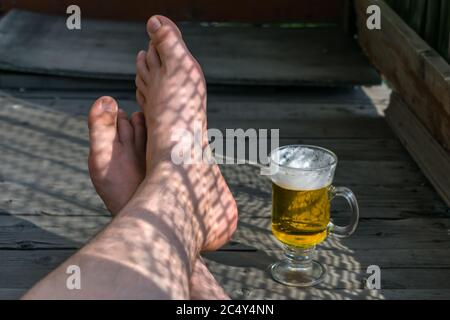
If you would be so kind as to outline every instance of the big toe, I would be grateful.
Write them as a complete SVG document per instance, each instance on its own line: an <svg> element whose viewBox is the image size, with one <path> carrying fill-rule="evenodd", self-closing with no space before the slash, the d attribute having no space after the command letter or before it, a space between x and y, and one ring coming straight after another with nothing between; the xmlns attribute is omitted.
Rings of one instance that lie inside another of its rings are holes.
<svg viewBox="0 0 450 320"><path fill-rule="evenodd" d="M181 61L186 57L191 57L191 56L184 42L180 31L173 21L163 16L155 15L150 18L147 23L147 31L158 54L162 64L171 67L175 61Z"/></svg>
<svg viewBox="0 0 450 320"><path fill-rule="evenodd" d="M90 146L90 156L97 159L98 157L107 158L108 155L104 153L112 153L113 143L118 139L117 130L118 105L114 99L110 97L100 97L93 105L90 111L88 119Z"/></svg>

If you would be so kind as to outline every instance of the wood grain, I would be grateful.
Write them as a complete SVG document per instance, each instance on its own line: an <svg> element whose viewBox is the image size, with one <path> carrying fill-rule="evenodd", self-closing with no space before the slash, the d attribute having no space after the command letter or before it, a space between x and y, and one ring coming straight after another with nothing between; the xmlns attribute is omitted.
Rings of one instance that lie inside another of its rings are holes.
<svg viewBox="0 0 450 320"><path fill-rule="evenodd" d="M273 1L269 0L261 0L256 3L250 0L240 0L216 1L196 0L192 1L182 0L149 1L139 0L127 1L126 6L121 0L110 0L106 3L100 0L61 0L57 1L45 0L36 1L30 0L3 0L1 4L1 10L5 12L14 8L62 15L66 15L66 8L74 3L82 8L83 17L90 18L121 20L131 20L146 21L152 14L162 14L179 21L216 21L263 22L278 22L295 21L339 23L343 10L344 0L300 0L296 1L282 0Z"/></svg>
<svg viewBox="0 0 450 320"><path fill-rule="evenodd" d="M374 64L387 79L394 88L402 97L420 121L440 144L446 149L450 151L450 65L440 56L405 23L384 1L374 0L355 1L358 18L359 41ZM366 16L365 9L372 4L379 5L382 11L382 30L369 31L365 26Z"/></svg>
<svg viewBox="0 0 450 320"><path fill-rule="evenodd" d="M206 26L199 24L189 23L180 25L186 44L202 66L207 82L211 84L237 84L279 86L288 85L338 85L375 84L379 83L379 77L371 67L353 39L342 31L332 27L292 28L237 26ZM76 32L69 30L65 27L65 18L20 11L12 11L0 20L0 31L5 35L0 38L0 68L4 70L75 77L134 81L136 52L147 48L149 40L144 23L105 21L84 19L82 31Z"/></svg>
<svg viewBox="0 0 450 320"><path fill-rule="evenodd" d="M387 119L393 129L399 138L414 158L422 170L445 202L450 206L450 152L441 147L429 133L399 96L394 93L391 98L391 103L386 113Z"/></svg>

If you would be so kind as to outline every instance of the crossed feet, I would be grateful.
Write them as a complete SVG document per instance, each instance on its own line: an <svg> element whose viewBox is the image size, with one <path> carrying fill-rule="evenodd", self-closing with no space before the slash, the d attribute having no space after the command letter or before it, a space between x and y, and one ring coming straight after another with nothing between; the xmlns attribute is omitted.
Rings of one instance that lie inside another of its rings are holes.
<svg viewBox="0 0 450 320"><path fill-rule="evenodd" d="M179 30L173 22L162 16L154 16L147 22L147 30L151 39L147 51L142 51L137 55L136 70L136 98L141 110L128 117L112 97L101 97L93 104L89 116L90 141L89 170L92 181L98 193L113 216L118 215L139 190L149 188L156 184L165 184L167 189L174 187L179 197L184 199L185 214L191 217L195 232L194 241L198 241L202 250L216 250L228 241L237 227L237 208L233 197L217 165L204 163L185 165L175 165L171 160L171 151L177 142L173 138L176 131L180 129L194 134L195 126L200 124L205 134L201 138L201 145L203 150L208 149L206 113L206 87L204 77L200 66L187 49ZM190 281L190 290L191 298L204 299L212 298L223 299L228 297L217 283L199 256L193 266Z"/></svg>

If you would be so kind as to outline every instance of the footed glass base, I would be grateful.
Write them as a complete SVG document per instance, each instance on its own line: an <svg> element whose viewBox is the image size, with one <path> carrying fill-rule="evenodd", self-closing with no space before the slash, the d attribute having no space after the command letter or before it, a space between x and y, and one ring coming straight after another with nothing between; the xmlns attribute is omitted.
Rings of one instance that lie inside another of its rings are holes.
<svg viewBox="0 0 450 320"><path fill-rule="evenodd" d="M326 272L325 267L318 262L313 260L308 268L304 268L300 266L293 265L286 261L279 261L281 262L274 263L271 267L271 271L273 279L278 282L285 285L299 287L309 287L314 286L322 282L325 276Z"/></svg>
<svg viewBox="0 0 450 320"><path fill-rule="evenodd" d="M312 260L315 248L303 249L293 248L285 245L286 252L285 250L286 259L285 260L274 263L270 268L273 279L278 282L285 285L299 287L309 287L314 286L323 281L327 271L323 265L316 261Z"/></svg>

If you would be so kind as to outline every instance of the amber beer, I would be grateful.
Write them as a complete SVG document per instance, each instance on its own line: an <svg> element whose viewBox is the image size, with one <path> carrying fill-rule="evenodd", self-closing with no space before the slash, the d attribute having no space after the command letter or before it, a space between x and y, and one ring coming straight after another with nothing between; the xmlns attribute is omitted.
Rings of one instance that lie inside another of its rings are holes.
<svg viewBox="0 0 450 320"><path fill-rule="evenodd" d="M325 240L329 233L337 237L347 237L353 234L358 224L359 216L359 210L356 198L352 191L345 187L337 187L332 185L338 160L334 153L321 147L305 145L290 145L278 148L271 152L270 159L270 165L264 173L270 176L272 183L272 231L274 235L283 245L285 255L283 259L272 264L270 268L273 279L280 283L291 286L304 287L314 286L323 280L326 272L325 268L320 262L313 260L316 245ZM337 197L343 197L347 202L351 212L349 224L344 226L336 225L330 220L330 202Z"/></svg>
<svg viewBox="0 0 450 320"><path fill-rule="evenodd" d="M273 193L272 191L272 231L275 237L280 241L288 245L300 248L308 248L321 242L327 237L327 229L330 219L330 211L329 188L328 186L315 190L291 190L281 187L272 182Z"/></svg>

